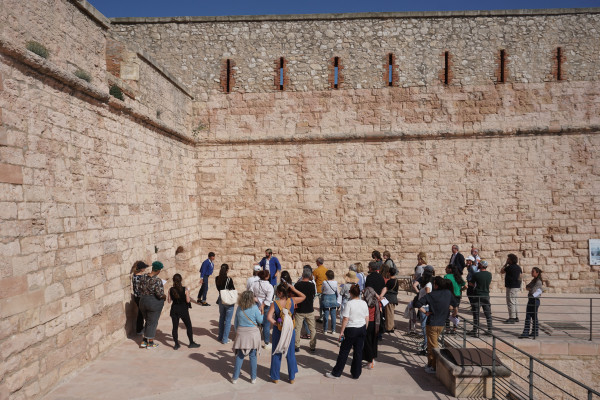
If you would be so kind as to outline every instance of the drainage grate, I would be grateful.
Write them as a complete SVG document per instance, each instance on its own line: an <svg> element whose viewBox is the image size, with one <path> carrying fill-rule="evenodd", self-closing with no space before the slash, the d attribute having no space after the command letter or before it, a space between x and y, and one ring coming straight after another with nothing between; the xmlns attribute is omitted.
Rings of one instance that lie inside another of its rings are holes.
<svg viewBox="0 0 600 400"><path fill-rule="evenodd" d="M590 328L587 328L577 323L573 322L546 322L547 325L554 329L561 330L587 330Z"/></svg>

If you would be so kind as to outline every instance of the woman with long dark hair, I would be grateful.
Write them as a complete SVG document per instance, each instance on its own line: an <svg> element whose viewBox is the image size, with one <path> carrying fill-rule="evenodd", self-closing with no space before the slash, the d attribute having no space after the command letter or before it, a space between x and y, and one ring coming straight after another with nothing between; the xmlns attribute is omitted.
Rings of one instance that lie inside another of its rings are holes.
<svg viewBox="0 0 600 400"><path fill-rule="evenodd" d="M168 303L173 303L171 306L170 314L172 321L172 335L174 342L174 350L178 350L180 346L178 339L178 332L179 320L181 319L185 325L187 334L189 341L189 348L197 348L201 346L193 341L193 333L191 321L189 314L190 296L189 289L182 286L182 276L178 273L173 276L173 285L169 290L167 298Z"/></svg>
<svg viewBox="0 0 600 400"><path fill-rule="evenodd" d="M228 275L229 268L228 264L222 264L218 275L215 279L216 287L219 292L219 296L217 302L219 305L219 328L217 340L225 344L229 343L229 335L234 308L234 304L229 305L223 304L220 293L221 290L233 290L235 289L233 281Z"/></svg>
<svg viewBox="0 0 600 400"><path fill-rule="evenodd" d="M418 301L433 290L434 270L429 268L425 268L420 278L414 283L413 287L417 290L418 288ZM426 332L427 314L420 311L418 313L418 318L420 318L423 337L423 341L421 346L420 355L427 355L427 337ZM427 311L427 307L423 308Z"/></svg>
<svg viewBox="0 0 600 400"><path fill-rule="evenodd" d="M134 300L138 308L138 311L136 321L136 335L143 335L144 323L144 318L140 308L139 309L140 295L140 290L139 286L143 276L147 273L146 269L150 266L142 261L136 261L133 266L131 272L132 289Z"/></svg>
<svg viewBox="0 0 600 400"><path fill-rule="evenodd" d="M542 270L537 267L533 267L531 272L532 280L526 287L528 291L528 301L526 311L526 317L523 331L519 338L537 337L539 332L538 327L538 311L540 304L540 300L543 290Z"/></svg>
<svg viewBox="0 0 600 400"><path fill-rule="evenodd" d="M267 318L273 326L272 339L272 350L270 376L272 382L277 383L280 378L280 374L281 360L284 353L286 356L289 382L294 384L295 375L298 371L294 348L295 338L295 332L293 318L295 306L305 300L306 296L295 288L284 281L277 286L275 293L277 300L272 303L267 314ZM292 292L295 296L289 297L288 292Z"/></svg>

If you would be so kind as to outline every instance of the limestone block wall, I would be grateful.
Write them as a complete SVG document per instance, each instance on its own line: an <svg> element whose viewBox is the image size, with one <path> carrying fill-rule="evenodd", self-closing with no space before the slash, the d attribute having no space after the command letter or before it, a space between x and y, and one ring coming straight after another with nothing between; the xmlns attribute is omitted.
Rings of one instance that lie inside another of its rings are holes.
<svg viewBox="0 0 600 400"><path fill-rule="evenodd" d="M0 29L3 39L24 48L29 40L36 41L44 45L50 52L49 58L52 62L71 73L80 68L90 73L93 81L97 85L105 81L105 40L110 22L92 7L88 7L93 18L88 14L82 12L82 7L89 6L84 0L59 0L37 1L3 0L0 4Z"/></svg>
<svg viewBox="0 0 600 400"><path fill-rule="evenodd" d="M563 79L574 81L598 81L597 55L600 50L600 16L595 8L586 13L564 12L554 10L506 12L424 13L392 13L239 17L123 18L111 19L113 31L123 39L151 52L158 61L190 85L199 99L221 92L220 76L225 58L234 61L235 84L232 91L246 93L277 91L272 82L277 72L273 64L284 56L289 80L285 90L296 91L330 90L330 69L333 58L337 56L344 75L339 89L362 89L381 88L388 85L385 70L389 53L394 54L398 87L433 87L442 84L445 61L444 53L449 52L450 86L492 84L498 81L496 72L500 65L500 50L505 49L507 81L522 83L536 83L555 80L556 49L561 46Z"/></svg>
<svg viewBox="0 0 600 400"><path fill-rule="evenodd" d="M497 293L504 286L499 271L508 253L517 253L527 274L534 265L543 268L550 292L599 293L599 269L588 265L588 239L598 234L600 176L595 155L600 148L600 135L581 133L561 136L549 134L527 136L446 138L442 140L341 141L337 142L255 143L203 146L198 149L200 238L225 254L235 269L239 265L247 271L251 261L259 258L267 247L271 247L294 278L299 275L303 265L323 255L326 265L339 274L346 271L349 264L358 261L366 265L373 249L390 251L402 274L410 274L416 264L416 253L424 250L439 273L449 260L451 244L458 243L467 255L472 243L478 246L482 257L489 260L494 277L493 288Z"/></svg>
<svg viewBox="0 0 600 400"><path fill-rule="evenodd" d="M0 242L0 398L20 399L39 397L59 381L80 368L126 336L134 317L130 288L130 268L135 260L161 260L166 266L162 278L169 278L176 272L182 273L185 279L196 278L201 253L208 252L198 243L197 178L196 155L190 144L173 136L173 132L105 94L104 89L81 85L57 66L20 53L2 41L0 60ZM175 256L179 245L183 251Z"/></svg>

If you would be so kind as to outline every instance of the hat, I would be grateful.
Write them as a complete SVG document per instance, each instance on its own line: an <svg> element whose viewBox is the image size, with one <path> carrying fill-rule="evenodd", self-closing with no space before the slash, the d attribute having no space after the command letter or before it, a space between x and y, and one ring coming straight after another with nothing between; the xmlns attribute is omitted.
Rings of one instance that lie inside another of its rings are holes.
<svg viewBox="0 0 600 400"><path fill-rule="evenodd" d="M475 262L475 258L473 256L469 256L465 259L467 260L471 260L469 261Z"/></svg>
<svg viewBox="0 0 600 400"><path fill-rule="evenodd" d="M346 275L345 276L345 281L348 283L356 283L358 282L358 278L356 272L352 271L348 271Z"/></svg>
<svg viewBox="0 0 600 400"><path fill-rule="evenodd" d="M488 266L488 262L484 260L481 260L479 263L479 267L482 268L480 267L487 268Z"/></svg>
<svg viewBox="0 0 600 400"><path fill-rule="evenodd" d="M261 271L262 269L262 268L259 264L255 264L253 267L253 270L256 271Z"/></svg>
<svg viewBox="0 0 600 400"><path fill-rule="evenodd" d="M152 263L152 270L155 271L159 271L163 269L164 267L163 263L160 262L160 261L156 261Z"/></svg>

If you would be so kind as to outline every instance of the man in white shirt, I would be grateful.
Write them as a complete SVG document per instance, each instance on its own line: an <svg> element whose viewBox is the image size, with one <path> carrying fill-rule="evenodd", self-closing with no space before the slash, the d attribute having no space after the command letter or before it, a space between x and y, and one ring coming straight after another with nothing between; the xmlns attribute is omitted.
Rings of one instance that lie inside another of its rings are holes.
<svg viewBox="0 0 600 400"><path fill-rule="evenodd" d="M258 274L262 269L262 268L259 264L255 264L253 267L253 275L247 279L246 291L247 290L252 290L252 285L259 280Z"/></svg>

